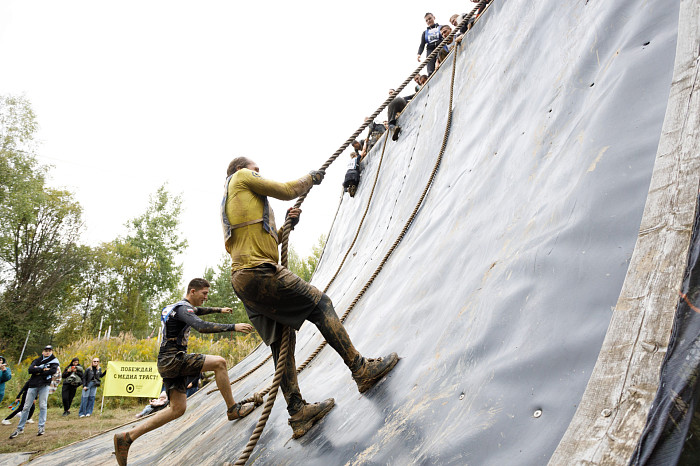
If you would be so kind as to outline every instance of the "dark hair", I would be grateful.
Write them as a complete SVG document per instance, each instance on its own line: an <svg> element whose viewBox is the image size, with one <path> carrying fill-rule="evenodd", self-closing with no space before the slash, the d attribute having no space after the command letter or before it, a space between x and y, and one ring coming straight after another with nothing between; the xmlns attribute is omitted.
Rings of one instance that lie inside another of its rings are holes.
<svg viewBox="0 0 700 466"><path fill-rule="evenodd" d="M229 163L227 171L227 177L231 175L240 169L246 167L250 161L247 157L236 157Z"/></svg>
<svg viewBox="0 0 700 466"><path fill-rule="evenodd" d="M193 288L196 292L197 291L204 288L208 288L210 287L210 283L205 279L201 278L195 278L190 281L187 288L187 293L189 293Z"/></svg>
<svg viewBox="0 0 700 466"><path fill-rule="evenodd" d="M427 12L424 16L425 19L428 15L430 15L434 16L433 13L428 12L428 14Z"/></svg>
<svg viewBox="0 0 700 466"><path fill-rule="evenodd" d="M75 361L79 362L79 358L78 357L74 357L71 361L71 364Z"/></svg>
<svg viewBox="0 0 700 466"><path fill-rule="evenodd" d="M6 362L6 360L4 356L0 356L0 360L3 361L0 363L5 364Z"/></svg>

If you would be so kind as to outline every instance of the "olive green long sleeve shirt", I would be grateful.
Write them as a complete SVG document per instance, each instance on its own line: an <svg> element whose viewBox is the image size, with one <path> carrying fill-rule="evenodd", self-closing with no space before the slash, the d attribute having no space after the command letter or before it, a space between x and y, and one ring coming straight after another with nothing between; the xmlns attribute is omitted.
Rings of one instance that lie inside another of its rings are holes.
<svg viewBox="0 0 700 466"><path fill-rule="evenodd" d="M235 225L262 218L267 195L282 200L292 200L307 192L312 187L312 179L310 175L306 175L297 180L284 183L277 182L263 178L259 173L243 168L234 173L229 182L225 207L225 212L231 225ZM278 241L264 229L262 223L254 223L233 229L231 236L226 242L225 246L232 259L232 271L255 267L264 263L279 263ZM269 209L269 225L273 232L276 227L273 210Z"/></svg>

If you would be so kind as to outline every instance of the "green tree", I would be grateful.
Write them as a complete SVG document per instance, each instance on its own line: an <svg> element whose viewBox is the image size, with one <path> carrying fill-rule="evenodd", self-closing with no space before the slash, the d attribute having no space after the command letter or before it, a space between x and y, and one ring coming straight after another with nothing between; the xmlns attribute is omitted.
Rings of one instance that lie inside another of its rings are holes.
<svg viewBox="0 0 700 466"><path fill-rule="evenodd" d="M219 307L229 307L233 309L233 317L236 322L249 322L242 303L235 294L231 284L231 257L227 254L223 254L216 268L207 267L204 274L204 278L209 281L212 286L210 291L208 300L204 306ZM231 317L225 316L222 322L229 322Z"/></svg>
<svg viewBox="0 0 700 466"><path fill-rule="evenodd" d="M82 209L69 192L50 188L45 185L45 177L48 167L42 166L36 161L34 135L37 129L36 118L27 99L22 97L0 96L0 209L3 213L3 220L0 224L0 314L3 324L0 328L0 345L11 352L18 352L23 342L21 336L31 329L34 336L32 340L37 346L51 340L54 332L59 326L62 310L73 305L75 298L72 291L86 262L86 250L77 244L82 227Z"/></svg>
<svg viewBox="0 0 700 466"><path fill-rule="evenodd" d="M312 248L312 253L305 258L301 258L296 252L290 245L288 257L288 269L307 282L311 280L319 261L325 245L326 239L325 235L321 235L318 239L316 244Z"/></svg>
<svg viewBox="0 0 700 466"><path fill-rule="evenodd" d="M120 332L131 332L138 336L149 334L158 324L160 310L180 294L179 285L182 275L182 265L176 263L176 258L187 247L187 241L180 238L178 230L182 202L181 197L170 194L165 186L161 186L150 198L149 205L145 213L128 222L129 234L102 245L90 273L95 286L91 290L92 303L84 302L84 309L90 314L86 321L90 332L96 332L100 319L104 318L106 325L111 325L113 334Z"/></svg>

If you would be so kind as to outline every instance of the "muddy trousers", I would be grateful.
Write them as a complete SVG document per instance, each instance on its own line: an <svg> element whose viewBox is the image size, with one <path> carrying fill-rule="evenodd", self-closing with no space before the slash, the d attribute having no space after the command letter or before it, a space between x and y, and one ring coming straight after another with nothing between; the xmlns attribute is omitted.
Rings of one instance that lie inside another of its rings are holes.
<svg viewBox="0 0 700 466"><path fill-rule="evenodd" d="M363 358L353 345L347 332L338 317L328 296L324 294L322 298L307 319L315 325L328 343L341 357L351 371L357 370L362 366ZM296 339L295 330L289 329L289 353L280 385L286 401L288 412L291 416L301 409L305 403L299 390L294 353ZM275 366L276 368L282 341L278 340L270 345Z"/></svg>

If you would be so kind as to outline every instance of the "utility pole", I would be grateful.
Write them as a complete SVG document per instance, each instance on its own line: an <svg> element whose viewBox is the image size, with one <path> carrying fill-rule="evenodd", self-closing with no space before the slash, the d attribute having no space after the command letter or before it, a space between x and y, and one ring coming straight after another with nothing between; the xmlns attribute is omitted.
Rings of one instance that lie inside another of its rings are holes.
<svg viewBox="0 0 700 466"><path fill-rule="evenodd" d="M98 340L100 339L104 316L101 316L100 324L98 334Z"/></svg>
<svg viewBox="0 0 700 466"><path fill-rule="evenodd" d="M25 351L29 336L31 332L31 330L28 330L27 337L26 337L24 345L19 359L18 364L20 364Z"/></svg>

